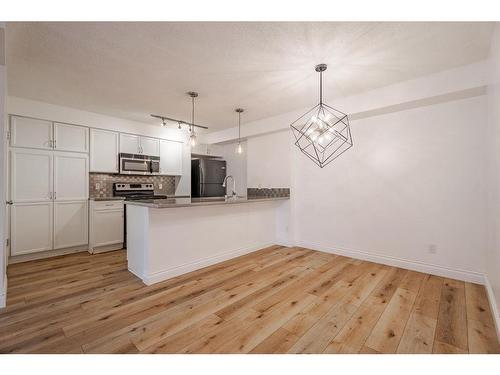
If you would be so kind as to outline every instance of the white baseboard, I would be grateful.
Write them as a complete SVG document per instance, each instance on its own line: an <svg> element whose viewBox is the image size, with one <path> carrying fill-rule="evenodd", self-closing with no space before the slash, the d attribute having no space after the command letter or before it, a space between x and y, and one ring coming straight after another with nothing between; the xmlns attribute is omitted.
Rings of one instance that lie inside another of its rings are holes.
<svg viewBox="0 0 500 375"><path fill-rule="evenodd" d="M27 254L24 255L10 256L8 260L8 265L12 264L42 259L54 257L64 255L75 253L88 251L88 245L81 245L83 246L78 246L67 248L52 250L45 251L37 253Z"/></svg>
<svg viewBox="0 0 500 375"><path fill-rule="evenodd" d="M255 245L240 249L219 254L199 260L194 262L188 263L159 272L148 275L141 276L131 270L135 274L142 279L142 280L146 285L150 285L156 283L187 273L221 262L265 248L274 245L274 243L263 244Z"/></svg>
<svg viewBox="0 0 500 375"><path fill-rule="evenodd" d="M485 283L484 283L488 298L491 312L492 313L496 329L497 335L497 337L500 342L500 311L498 307L497 303L493 290L492 286L489 281L489 280L486 274L484 277Z"/></svg>
<svg viewBox="0 0 500 375"><path fill-rule="evenodd" d="M303 247L324 252L340 255L387 265L416 271L449 278L480 284L485 284L485 279L483 273L447 267L416 261L399 258L365 251L342 248L342 247L326 245L303 241L301 241L296 245Z"/></svg>
<svg viewBox="0 0 500 375"><path fill-rule="evenodd" d="M287 247L291 247L295 246L292 242L287 239L285 239L277 238L275 245L277 245Z"/></svg>
<svg viewBox="0 0 500 375"><path fill-rule="evenodd" d="M6 307L7 289L7 283L8 279L6 274L4 277L3 288L3 290L0 290L0 308L2 308Z"/></svg>

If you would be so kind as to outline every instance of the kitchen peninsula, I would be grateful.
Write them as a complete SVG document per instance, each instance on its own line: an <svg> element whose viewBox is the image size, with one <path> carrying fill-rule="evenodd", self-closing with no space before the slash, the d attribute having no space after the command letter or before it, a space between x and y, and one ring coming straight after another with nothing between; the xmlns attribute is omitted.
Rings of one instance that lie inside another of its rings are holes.
<svg viewBox="0 0 500 375"><path fill-rule="evenodd" d="M290 203L288 198L272 198L215 200L205 199L178 198L174 199L131 201L127 203L127 251L128 269L142 280L145 284L149 285L232 258L245 254L276 243L287 243Z"/></svg>

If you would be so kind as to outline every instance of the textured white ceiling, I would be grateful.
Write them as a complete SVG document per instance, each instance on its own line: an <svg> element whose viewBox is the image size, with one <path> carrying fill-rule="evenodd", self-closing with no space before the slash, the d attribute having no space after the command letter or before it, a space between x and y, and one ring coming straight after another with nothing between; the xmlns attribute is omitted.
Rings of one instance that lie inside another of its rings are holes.
<svg viewBox="0 0 500 375"><path fill-rule="evenodd" d="M327 63L328 69L325 75L325 100L331 105L335 105L334 97L345 96L482 60L488 57L493 23L348 23L326 22L286 23L221 23L217 22L163 23L32 23L8 23L6 28L7 44L8 94L145 122L156 123L148 114L157 113L188 120L190 116L190 102L185 93L192 89L201 93L197 103L197 122L207 125L213 130L234 126L237 120L236 107L244 107L243 123L316 104L318 85L314 64Z"/></svg>

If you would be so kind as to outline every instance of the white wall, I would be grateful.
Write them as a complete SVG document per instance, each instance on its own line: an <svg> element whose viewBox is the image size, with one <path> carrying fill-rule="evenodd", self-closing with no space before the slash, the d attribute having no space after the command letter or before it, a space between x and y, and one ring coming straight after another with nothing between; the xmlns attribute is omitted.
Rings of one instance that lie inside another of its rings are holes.
<svg viewBox="0 0 500 375"><path fill-rule="evenodd" d="M491 54L490 85L488 87L488 117L489 131L488 136L490 153L489 174L489 224L489 237L488 250L486 256L486 273L488 278L491 295L494 295L496 304L495 308L496 321L500 323L500 317L498 309L500 306L500 219L499 215L500 209L500 103L500 28L497 23L494 36L492 43ZM497 329L500 334L500 325L497 325Z"/></svg>
<svg viewBox="0 0 500 375"><path fill-rule="evenodd" d="M395 84L343 98L336 98L332 103L326 98L328 103L348 114L352 118L358 118L372 116L376 114L396 112L457 99L476 96L480 93L484 93L489 78L488 74L489 60L476 63L444 71L416 79ZM286 130L289 128L289 124L310 109L315 103L313 98L309 107L296 110L244 124L241 129L241 136L245 138ZM236 139L238 135L238 127L231 128L204 134L202 142L209 143L217 143L226 142Z"/></svg>
<svg viewBox="0 0 500 375"><path fill-rule="evenodd" d="M241 142L243 153L241 154L236 153L237 142L233 142L221 145L213 145L212 150L214 154L221 156L226 160L227 171L226 174L233 176L236 182L236 191L239 196L247 196L247 144L246 140ZM229 194L233 186L231 181L225 191Z"/></svg>
<svg viewBox="0 0 500 375"><path fill-rule="evenodd" d="M293 153L294 177L293 184L295 212L295 239L304 246L351 252L359 256L367 255L358 252L365 252L372 256L391 257L408 261L469 272L474 277L473 272L484 273L484 253L486 245L486 149L484 144L486 135L486 96L473 98L372 117L352 122L352 130L355 146L325 168L320 169L298 152ZM437 254L429 253L429 245L436 245Z"/></svg>
<svg viewBox="0 0 500 375"><path fill-rule="evenodd" d="M292 143L292 139L290 131L286 130L266 135L249 138L247 141L247 163L248 187L255 188L275 188L290 187L290 158Z"/></svg>
<svg viewBox="0 0 500 375"><path fill-rule="evenodd" d="M478 96L351 121L355 146L326 168L320 169L294 146L290 131L283 131L248 139L248 186L291 187L291 243L322 250L340 252L349 255L469 280L480 281L485 270L485 251L487 240L487 150L485 143L487 132L487 96ZM436 248L436 254L428 250L432 246Z"/></svg>
<svg viewBox="0 0 500 375"><path fill-rule="evenodd" d="M337 100L330 104L349 113L352 120L355 147L322 171L295 148L289 126L303 111L294 111L248 123L242 129L242 135L247 138L248 187L291 187L290 243L336 252L448 276L482 282L485 268L485 249L487 241L486 185L487 181L486 120L486 90L489 61L466 66ZM228 142L237 134L235 128L207 134L204 138L210 142ZM435 255L428 250L437 247Z"/></svg>
<svg viewBox="0 0 500 375"><path fill-rule="evenodd" d="M6 118L4 105L6 93L6 71L4 57L5 42L4 35L5 28L3 24L0 24L0 308L5 306L7 281L6 275L7 253L5 245L5 237L4 232L5 228L6 208L5 202L6 200L5 187L6 175L5 171L6 153L6 144L5 133L6 135L5 122Z"/></svg>

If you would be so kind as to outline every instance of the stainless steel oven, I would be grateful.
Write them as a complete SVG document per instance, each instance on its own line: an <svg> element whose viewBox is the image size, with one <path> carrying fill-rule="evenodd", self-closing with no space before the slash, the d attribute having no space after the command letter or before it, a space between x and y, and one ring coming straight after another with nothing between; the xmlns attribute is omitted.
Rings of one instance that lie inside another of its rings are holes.
<svg viewBox="0 0 500 375"><path fill-rule="evenodd" d="M119 157L120 163L120 174L141 175L154 175L159 174L160 170L160 158L155 156L145 155L141 155L124 153L120 153Z"/></svg>

